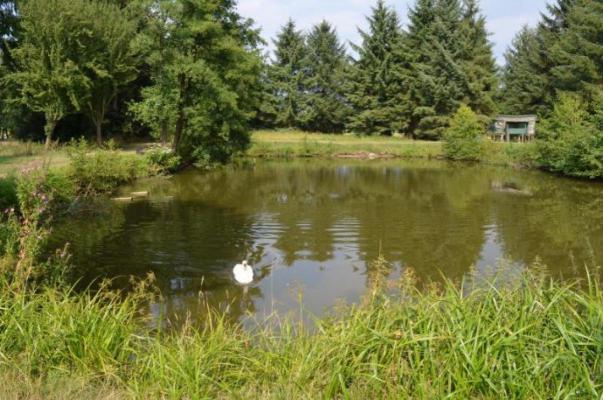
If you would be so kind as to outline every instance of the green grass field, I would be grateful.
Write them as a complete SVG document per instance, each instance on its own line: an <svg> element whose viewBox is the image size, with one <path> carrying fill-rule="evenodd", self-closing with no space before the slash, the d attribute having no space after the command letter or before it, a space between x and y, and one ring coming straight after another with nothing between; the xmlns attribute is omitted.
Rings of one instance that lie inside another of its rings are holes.
<svg viewBox="0 0 603 400"><path fill-rule="evenodd" d="M357 158L361 159L380 158L407 158L440 159L444 158L442 142L424 141L393 137L342 135L311 133L291 130L260 130L252 133L252 145L247 154L252 157L273 159L280 158L318 157L327 158ZM533 163L535 147L533 143L508 143L494 142L487 140L482 161L487 164L532 167Z"/></svg>
<svg viewBox="0 0 603 400"><path fill-rule="evenodd" d="M0 177L17 172L23 169L46 167L60 167L68 164L68 158L64 151L60 150L53 150L46 152L42 144L30 142L8 141L0 141Z"/></svg>
<svg viewBox="0 0 603 400"><path fill-rule="evenodd" d="M248 156L263 158L325 157L354 157L358 158L381 157L424 158L435 158L442 156L441 142L416 141L400 138L390 137L343 135L326 134L284 130L280 131L269 131L263 130L252 133L252 146L248 152Z"/></svg>

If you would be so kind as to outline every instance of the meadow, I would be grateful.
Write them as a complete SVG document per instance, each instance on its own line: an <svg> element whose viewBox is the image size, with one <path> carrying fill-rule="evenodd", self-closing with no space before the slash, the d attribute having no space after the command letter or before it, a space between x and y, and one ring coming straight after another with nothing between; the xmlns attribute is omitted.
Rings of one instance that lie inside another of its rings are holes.
<svg viewBox="0 0 603 400"><path fill-rule="evenodd" d="M414 140L401 137L373 136L362 136L350 134L338 135L306 132L295 130L260 130L252 133L251 140L252 144L247 153L247 157L274 159L307 158L317 157L322 158L347 158L364 159L387 158L400 158L445 159L442 141L428 141ZM483 155L480 161L489 164L528 167L534 167L535 149L533 143L509 143L495 142L484 138L485 145Z"/></svg>

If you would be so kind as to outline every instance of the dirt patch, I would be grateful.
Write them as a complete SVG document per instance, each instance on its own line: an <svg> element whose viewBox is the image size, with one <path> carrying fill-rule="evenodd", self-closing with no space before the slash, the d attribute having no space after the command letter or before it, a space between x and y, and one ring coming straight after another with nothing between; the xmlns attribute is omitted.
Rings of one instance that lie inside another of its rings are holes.
<svg viewBox="0 0 603 400"><path fill-rule="evenodd" d="M352 153L342 153L334 155L336 158L349 159L365 159L369 160L380 159L389 159L397 157L392 154L388 153L384 153L362 152L354 152Z"/></svg>

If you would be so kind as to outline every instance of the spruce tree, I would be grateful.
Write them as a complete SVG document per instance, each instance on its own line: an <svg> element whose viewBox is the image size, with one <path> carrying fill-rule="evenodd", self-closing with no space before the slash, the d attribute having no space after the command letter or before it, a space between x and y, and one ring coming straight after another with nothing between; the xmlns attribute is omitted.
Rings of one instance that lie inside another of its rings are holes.
<svg viewBox="0 0 603 400"><path fill-rule="evenodd" d="M564 91L575 92L581 95L590 103L603 91L603 0L576 0L567 17L567 27L561 34L559 40L552 49L551 54L555 65L552 70L553 80L556 89Z"/></svg>
<svg viewBox="0 0 603 400"><path fill-rule="evenodd" d="M556 3L548 4L546 6L548 13L541 13L542 20L541 25L551 32L561 33L567 26L567 17L576 0L557 0Z"/></svg>
<svg viewBox="0 0 603 400"><path fill-rule="evenodd" d="M497 108L494 99L498 85L497 70L492 48L486 28L486 21L480 10L477 0L464 0L464 6L461 30L461 37L463 41L462 54L463 64L466 83L464 103L485 120L495 112Z"/></svg>
<svg viewBox="0 0 603 400"><path fill-rule="evenodd" d="M405 129L407 124L405 120L408 101L405 97L406 92L403 77L404 60L403 53L398 51L402 38L402 32L398 16L395 10L386 7L383 0L379 0L372 10L372 15L366 18L369 24L369 31L359 30L362 40L362 45L352 45L358 55L357 59L351 69L348 85L348 98L353 107L354 111L348 126L350 130L364 134L391 134Z"/></svg>
<svg viewBox="0 0 603 400"><path fill-rule="evenodd" d="M299 118L302 128L308 130L334 133L343 131L349 114L349 107L345 99L344 86L347 69L347 61L345 47L341 43L334 28L328 22L323 21L312 28L307 40L307 53L303 63L304 74L303 79L303 88L304 94Z"/></svg>
<svg viewBox="0 0 603 400"><path fill-rule="evenodd" d="M450 120L451 115L457 110L464 97L464 89L467 85L462 57L462 46L461 31L462 9L458 0L419 0L414 8L410 12L409 36L407 44L412 60L412 82L410 90L410 97L412 108L410 129L414 137L428 139L436 139L441 138Z"/></svg>
<svg viewBox="0 0 603 400"><path fill-rule="evenodd" d="M535 30L522 29L517 35L505 56L507 62L503 72L501 96L502 111L509 113L536 113L542 115L548 114L551 110L556 97L557 86L552 71L559 61L553 59L551 50L556 46L568 25L568 16L576 0L558 0L554 3L547 5L547 13L542 13L542 20Z"/></svg>
<svg viewBox="0 0 603 400"><path fill-rule="evenodd" d="M275 58L269 70L269 78L276 108L276 125L283 127L292 127L298 125L298 117L300 110L303 70L303 61L306 54L305 43L305 38L302 32L297 30L294 20L289 20L282 28L274 41L275 48L274 55Z"/></svg>
<svg viewBox="0 0 603 400"><path fill-rule="evenodd" d="M538 30L524 27L513 40L512 44L505 54L506 63L502 72L502 81L503 85L500 94L500 105L503 112L510 114L524 114L529 113L544 114L548 108L548 104L544 101L546 88L549 83L548 76L541 71L542 67L539 63L540 57L540 44Z"/></svg>

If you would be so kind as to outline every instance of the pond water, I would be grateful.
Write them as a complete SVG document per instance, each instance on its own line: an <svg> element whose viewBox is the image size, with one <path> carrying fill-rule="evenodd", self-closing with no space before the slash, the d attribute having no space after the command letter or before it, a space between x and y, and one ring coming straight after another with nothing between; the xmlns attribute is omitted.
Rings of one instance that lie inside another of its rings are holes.
<svg viewBox="0 0 603 400"><path fill-rule="evenodd" d="M250 167L228 167L212 172L189 171L170 178L148 179L122 189L123 194L138 190L149 190L150 196L127 204L111 203L96 216L69 220L58 227L54 236L59 242L70 241L79 280L84 285L106 276L126 285L127 277L154 273L164 299L150 305L150 313L178 320L202 320L208 306L234 319L261 320L269 315L304 312L319 315L337 303L359 301L372 277L371 263L382 254L391 264L389 279L396 279L404 269L412 268L421 279L462 278L474 267L477 274L490 273L503 263L510 271L521 271L540 259L555 276L578 277L587 265L603 265L603 185L560 178L539 172L423 161L314 161L262 162ZM247 290L233 283L232 266L245 259L255 266L257 280Z"/></svg>

